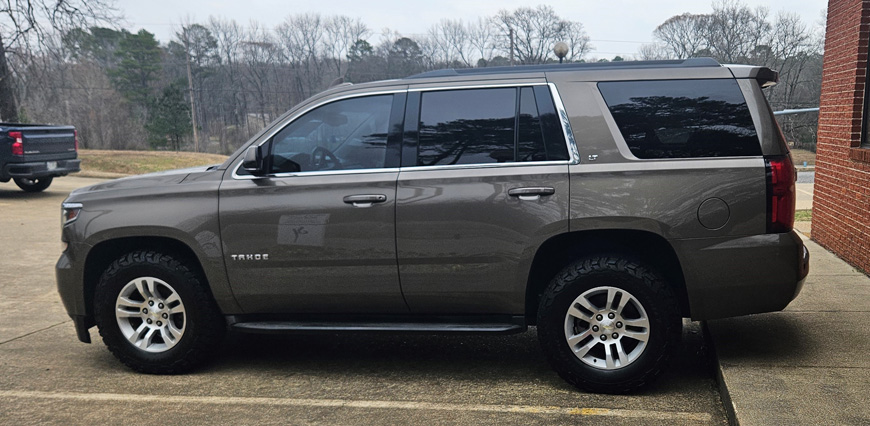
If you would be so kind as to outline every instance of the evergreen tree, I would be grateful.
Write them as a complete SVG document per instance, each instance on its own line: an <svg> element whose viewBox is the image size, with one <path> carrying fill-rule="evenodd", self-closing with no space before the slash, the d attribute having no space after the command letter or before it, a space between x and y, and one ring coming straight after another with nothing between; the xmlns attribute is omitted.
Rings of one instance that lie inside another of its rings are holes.
<svg viewBox="0 0 870 426"><path fill-rule="evenodd" d="M153 34L143 29L135 34L128 33L121 39L115 52L120 60L117 67L110 71L110 75L119 91L130 101L139 105L147 105L153 82L157 79L162 66L161 56L162 52Z"/></svg>
<svg viewBox="0 0 870 426"><path fill-rule="evenodd" d="M181 140L191 132L191 121L189 104L179 84L172 84L163 89L162 94L150 101L150 114L145 127L148 133L148 140L153 148L164 148L168 146L177 151L181 148Z"/></svg>

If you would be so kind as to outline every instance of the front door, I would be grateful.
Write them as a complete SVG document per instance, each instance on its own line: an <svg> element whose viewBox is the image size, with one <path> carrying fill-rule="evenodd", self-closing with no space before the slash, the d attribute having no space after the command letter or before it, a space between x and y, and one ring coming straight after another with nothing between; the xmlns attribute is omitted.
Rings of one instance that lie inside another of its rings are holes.
<svg viewBox="0 0 870 426"><path fill-rule="evenodd" d="M220 220L227 273L235 296L246 313L407 313L399 285L395 245L395 198L398 158L388 158L388 138L393 102L397 103L401 117L404 94L387 94L339 100L319 106L293 120L263 144L269 174L263 177L246 176L241 168L230 168L220 190Z"/></svg>

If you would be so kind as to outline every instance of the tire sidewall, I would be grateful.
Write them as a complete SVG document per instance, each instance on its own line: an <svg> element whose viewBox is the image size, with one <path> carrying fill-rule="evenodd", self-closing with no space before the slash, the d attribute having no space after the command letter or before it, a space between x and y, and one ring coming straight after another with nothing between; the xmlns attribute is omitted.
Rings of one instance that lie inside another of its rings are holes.
<svg viewBox="0 0 870 426"><path fill-rule="evenodd" d="M680 324L679 317L666 300L659 300L660 296L654 291L649 278L642 278L626 272L606 268L579 273L567 279L561 278L561 290L552 295L550 306L542 306L539 311L538 330L541 343L555 369L570 382L578 386L599 391L621 393L646 382L649 376L656 375L656 371L667 358L673 342L679 335ZM641 304L649 319L650 327L649 338L643 351L638 358L625 367L612 370L599 369L586 364L576 356L568 344L564 333L567 311L575 299L588 290L603 286L619 288L631 294Z"/></svg>
<svg viewBox="0 0 870 426"><path fill-rule="evenodd" d="M204 319L201 309L195 302L196 298L192 287L201 284L186 268L171 260L167 262L166 258L151 259L147 260L125 265L118 269L106 271L101 278L95 293L95 318L101 334L107 346L118 351L117 355L127 364L131 361L156 367L165 366L181 360L195 345L200 336L200 325ZM115 306L117 298L123 288L131 281L143 277L153 277L162 280L171 286L177 293L185 307L185 332L175 346L163 352L157 353L146 352L136 347L125 338L120 329L115 314Z"/></svg>

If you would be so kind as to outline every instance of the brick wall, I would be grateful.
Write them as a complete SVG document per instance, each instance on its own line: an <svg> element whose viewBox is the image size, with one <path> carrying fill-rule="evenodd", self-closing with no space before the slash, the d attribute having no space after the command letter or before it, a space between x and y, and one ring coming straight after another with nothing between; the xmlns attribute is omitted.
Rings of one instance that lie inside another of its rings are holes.
<svg viewBox="0 0 870 426"><path fill-rule="evenodd" d="M812 238L845 260L866 272L870 272L870 149L860 148L868 56L868 41L870 37L870 1L852 0L829 0L820 106L812 228Z"/></svg>

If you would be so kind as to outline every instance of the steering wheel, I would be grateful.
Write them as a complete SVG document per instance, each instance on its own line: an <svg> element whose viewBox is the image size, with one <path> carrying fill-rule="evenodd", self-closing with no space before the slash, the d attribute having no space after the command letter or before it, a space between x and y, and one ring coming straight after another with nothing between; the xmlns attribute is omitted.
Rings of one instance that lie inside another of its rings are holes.
<svg viewBox="0 0 870 426"><path fill-rule="evenodd" d="M311 164L312 170L324 170L337 169L340 164L340 162L333 152L322 146L316 146L311 153Z"/></svg>

